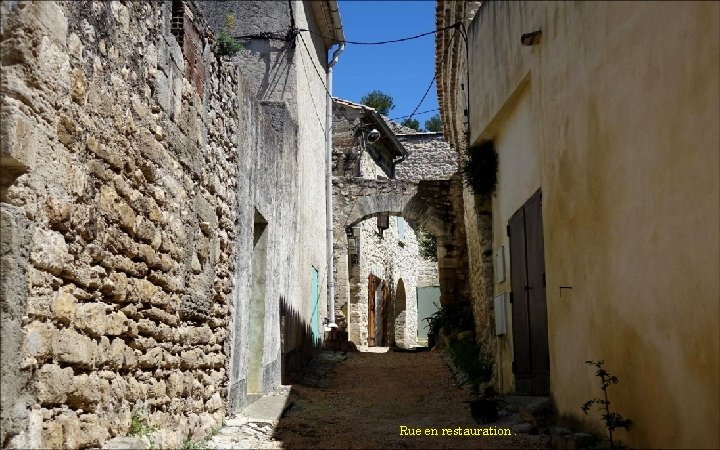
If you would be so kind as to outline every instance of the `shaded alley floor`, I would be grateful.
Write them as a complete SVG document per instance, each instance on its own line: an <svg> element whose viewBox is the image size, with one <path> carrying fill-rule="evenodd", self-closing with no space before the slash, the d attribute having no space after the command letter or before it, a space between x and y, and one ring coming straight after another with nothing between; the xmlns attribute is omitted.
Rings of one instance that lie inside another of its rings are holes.
<svg viewBox="0 0 720 450"><path fill-rule="evenodd" d="M274 395L288 398L278 406L285 411L281 419L274 421L255 419L252 412L227 420L226 425L209 444L210 448L461 448L546 448L549 442L545 436L518 435L504 436L442 436L443 429L507 428L501 423L477 425L471 416L466 394L456 386L440 352L390 352L364 352L344 354L329 352L330 360L315 364L315 369L298 375L296 384L281 387ZM420 436L401 436L401 426L421 430ZM438 436L424 435L426 429L436 429Z"/></svg>

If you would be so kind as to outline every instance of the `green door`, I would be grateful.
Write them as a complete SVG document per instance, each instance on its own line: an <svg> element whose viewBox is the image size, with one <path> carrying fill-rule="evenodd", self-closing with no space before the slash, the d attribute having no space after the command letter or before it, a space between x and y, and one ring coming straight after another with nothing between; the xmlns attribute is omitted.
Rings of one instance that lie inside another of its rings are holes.
<svg viewBox="0 0 720 450"><path fill-rule="evenodd" d="M417 329L418 331L418 341L423 344L427 343L427 335L429 331L427 318L433 315L438 310L440 295L440 287L419 287L417 290L417 301L418 323Z"/></svg>
<svg viewBox="0 0 720 450"><path fill-rule="evenodd" d="M312 308L311 318L312 342L314 346L318 346L320 342L319 327L319 295L318 272L316 268L312 267L311 272L312 281L311 282L311 310Z"/></svg>

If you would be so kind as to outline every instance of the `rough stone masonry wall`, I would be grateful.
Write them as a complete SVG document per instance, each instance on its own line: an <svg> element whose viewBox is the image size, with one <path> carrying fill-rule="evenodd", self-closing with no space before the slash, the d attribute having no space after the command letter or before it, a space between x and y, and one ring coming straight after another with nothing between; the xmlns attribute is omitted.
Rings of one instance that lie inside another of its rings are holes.
<svg viewBox="0 0 720 450"><path fill-rule="evenodd" d="M353 286L348 289L353 293L348 309L349 320L354 325L349 328L351 340L362 345L367 345L367 276L371 273L390 282L394 309L399 279L403 280L406 297L406 310L393 312L395 323L391 333L398 346L405 347L415 345L417 341L417 286L439 286L437 263L426 260L419 256L416 232L410 225L406 224L403 245L399 244L397 225L398 218L390 217L390 229L385 230L381 239L378 233L375 219L369 219L358 224L361 252L360 265L350 274ZM440 133L417 133L397 136L408 152L408 157L396 166L396 179L416 181L449 179L457 170L456 154ZM377 166L367 155L363 155L361 166L361 173L364 178L375 178L380 171Z"/></svg>
<svg viewBox="0 0 720 450"><path fill-rule="evenodd" d="M399 217L389 217L389 228L379 235L376 218L363 221L356 226L360 239L361 254L356 276L357 284L354 288L357 294L350 302L350 320L357 328L350 337L353 342L362 345L367 345L368 275L372 274L389 283L390 283L391 303L386 309L393 325L388 330L387 343L394 341L398 347L407 347L417 344L417 306L416 289L418 281L418 262L423 259L418 255L418 246L415 233L409 224L405 225L404 239L399 240L398 225ZM405 305L397 301L399 281L402 280L405 292ZM437 269L435 264L435 274Z"/></svg>
<svg viewBox="0 0 720 450"><path fill-rule="evenodd" d="M233 288L237 164L235 144L252 114L236 69L216 62L201 25L186 22L186 46L182 50L169 30L169 5L155 2L4 2L2 38L2 289L2 447L97 447L110 437L129 433L132 410L140 411L143 422L158 427L156 446L179 448L186 437L201 435L221 423L227 391L229 301Z"/></svg>
<svg viewBox="0 0 720 450"><path fill-rule="evenodd" d="M396 177L400 179L417 181L422 180L447 180L458 171L457 153L445 139L442 133L415 133L411 134L399 134L398 138L408 152L408 157L396 166Z"/></svg>

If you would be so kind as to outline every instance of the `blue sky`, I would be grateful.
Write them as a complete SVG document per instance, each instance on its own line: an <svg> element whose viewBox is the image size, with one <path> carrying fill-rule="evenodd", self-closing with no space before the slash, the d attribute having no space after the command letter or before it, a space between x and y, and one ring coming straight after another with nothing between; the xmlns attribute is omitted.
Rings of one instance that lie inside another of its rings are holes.
<svg viewBox="0 0 720 450"><path fill-rule="evenodd" d="M390 118L409 115L422 97L434 75L435 35L431 35L405 42L382 45L347 45L333 73L333 95L350 101L359 102L361 97L374 89L378 89L392 96L396 106L390 112ZM435 30L435 1L359 1L339 0L339 7L346 40L363 41L379 41L395 39ZM437 108L436 86L433 86L418 112ZM416 115L422 128L425 121L438 112Z"/></svg>

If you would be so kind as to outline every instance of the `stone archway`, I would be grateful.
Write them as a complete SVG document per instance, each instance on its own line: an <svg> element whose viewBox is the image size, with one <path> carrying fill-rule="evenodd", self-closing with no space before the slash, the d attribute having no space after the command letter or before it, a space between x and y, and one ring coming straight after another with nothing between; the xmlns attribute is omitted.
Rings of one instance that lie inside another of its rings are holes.
<svg viewBox="0 0 720 450"><path fill-rule="evenodd" d="M402 346L406 340L406 320L407 298L404 281L401 277L397 283L395 295L393 301L392 321L393 327L392 335L393 339L390 345L397 346Z"/></svg>
<svg viewBox="0 0 720 450"><path fill-rule="evenodd" d="M441 301L443 305L467 299L467 264L465 252L465 236L462 216L456 217L455 211L462 212L462 182L458 176L447 180L424 180L418 181L396 180L374 180L355 178L337 178L333 179L334 215L334 241L336 312L336 322L341 329L347 330L350 305L350 265L348 261L349 237L353 226L365 220L384 214L403 217L434 234L438 241L438 265L441 293ZM395 328L394 317L390 328Z"/></svg>

